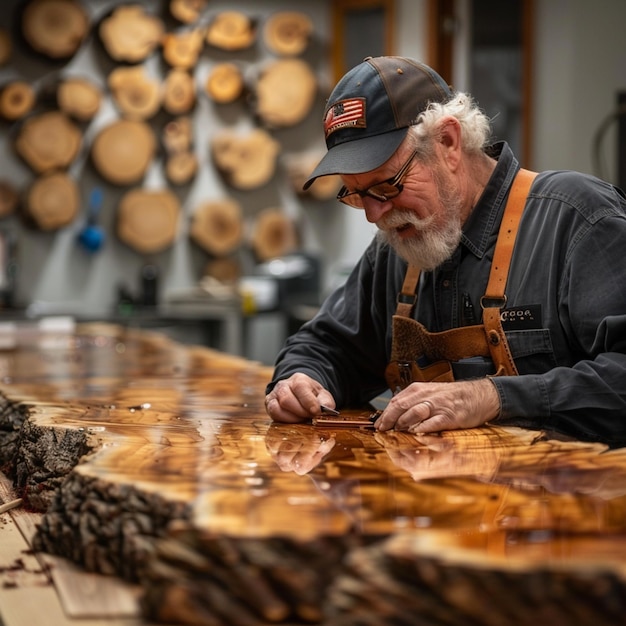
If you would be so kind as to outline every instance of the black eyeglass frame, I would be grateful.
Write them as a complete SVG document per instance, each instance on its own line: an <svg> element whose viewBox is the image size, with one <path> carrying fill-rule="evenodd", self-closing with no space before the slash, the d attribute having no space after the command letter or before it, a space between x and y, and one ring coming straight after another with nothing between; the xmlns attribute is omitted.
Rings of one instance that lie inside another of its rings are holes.
<svg viewBox="0 0 626 626"><path fill-rule="evenodd" d="M403 181L414 159L417 155L418 151L414 150L398 172L392 177L384 181L375 184L364 190L356 190L350 191L343 185L336 196L337 200L349 206L356 208L363 208L363 198L368 196L380 202L385 202L398 196L404 188ZM384 187L384 191L376 191L376 188ZM359 198L358 202L354 196ZM352 197L355 200L351 201Z"/></svg>

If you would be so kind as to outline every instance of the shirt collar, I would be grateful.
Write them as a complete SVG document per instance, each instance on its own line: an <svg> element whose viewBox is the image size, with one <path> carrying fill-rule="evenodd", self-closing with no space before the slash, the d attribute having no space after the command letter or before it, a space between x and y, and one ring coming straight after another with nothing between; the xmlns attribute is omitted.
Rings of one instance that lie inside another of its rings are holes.
<svg viewBox="0 0 626 626"><path fill-rule="evenodd" d="M482 258L490 243L492 236L497 233L502 217L506 198L514 177L519 168L519 164L508 144L504 142L497 142L485 149L486 153L497 161L496 166L479 199L463 228L461 243L478 258Z"/></svg>

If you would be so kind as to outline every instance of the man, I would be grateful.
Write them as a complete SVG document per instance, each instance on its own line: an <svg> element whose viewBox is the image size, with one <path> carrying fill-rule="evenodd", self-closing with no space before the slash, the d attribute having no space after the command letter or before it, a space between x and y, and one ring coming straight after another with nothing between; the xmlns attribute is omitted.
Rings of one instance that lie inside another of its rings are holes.
<svg viewBox="0 0 626 626"><path fill-rule="evenodd" d="M601 440L618 445L626 441L626 202L623 192L593 177L579 173L548 171L536 175L521 168L506 142L489 145L490 122L468 95L451 90L430 67L401 57L368 58L343 76L329 97L324 123L328 151L304 186L321 176L340 174L344 185L337 199L363 210L366 218L380 229L343 286L328 297L316 317L288 339L278 358L266 398L266 411L275 421L298 422L320 414L321 407L359 407L389 387L394 395L374 426L380 430L397 429L420 433L479 426L487 421L560 431L582 439Z"/></svg>

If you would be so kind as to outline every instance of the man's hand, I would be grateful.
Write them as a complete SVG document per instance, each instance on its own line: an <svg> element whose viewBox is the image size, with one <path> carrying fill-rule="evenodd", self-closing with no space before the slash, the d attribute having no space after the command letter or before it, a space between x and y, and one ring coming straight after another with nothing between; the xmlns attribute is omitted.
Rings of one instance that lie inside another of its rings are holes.
<svg viewBox="0 0 626 626"><path fill-rule="evenodd" d="M320 414L320 406L324 405L333 409L336 405L333 396L317 381L302 373L296 373L289 378L279 381L265 399L265 407L268 414L274 421L292 423L304 421Z"/></svg>
<svg viewBox="0 0 626 626"><path fill-rule="evenodd" d="M375 424L376 428L382 431L393 429L404 430L414 433L428 433L476 427L498 416L500 409L499 397L494 385L489 379L446 383L413 383L393 397Z"/></svg>

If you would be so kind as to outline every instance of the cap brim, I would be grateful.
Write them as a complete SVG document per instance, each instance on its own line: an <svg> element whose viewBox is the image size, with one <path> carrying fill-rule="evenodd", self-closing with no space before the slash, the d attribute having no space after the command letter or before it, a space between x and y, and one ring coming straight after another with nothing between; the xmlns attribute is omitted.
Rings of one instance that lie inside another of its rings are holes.
<svg viewBox="0 0 626 626"><path fill-rule="evenodd" d="M408 132L408 128L404 127L393 131L378 135L350 141L336 145L329 150L313 171L303 187L306 191L318 177L329 175L344 174L358 174L371 171L379 167L389 159L400 145Z"/></svg>

